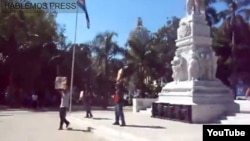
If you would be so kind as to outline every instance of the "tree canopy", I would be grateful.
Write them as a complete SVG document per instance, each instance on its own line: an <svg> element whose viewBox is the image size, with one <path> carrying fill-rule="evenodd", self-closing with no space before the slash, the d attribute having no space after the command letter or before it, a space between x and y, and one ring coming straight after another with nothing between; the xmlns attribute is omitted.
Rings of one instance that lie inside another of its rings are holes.
<svg viewBox="0 0 250 141"><path fill-rule="evenodd" d="M13 104L17 103L21 104L26 95L36 91L41 97L41 99L45 99L57 93L54 89L54 80L57 75L65 75L70 81L73 46L75 49L74 89L76 97L79 90L89 88L93 90L98 97L109 98L114 92L115 80L118 70L125 65L130 65L131 69L127 73L127 80L130 86L134 85L133 90L137 88L142 90L143 96L147 96L146 93L155 94L152 85L153 81L161 81L168 82L172 81L172 76L171 63L176 49L175 42L180 19L177 17L169 17L164 25L163 25L155 32L150 32L141 24L139 29L130 35L125 46L118 45L116 41L119 37L116 32L106 31L97 34L93 40L86 43L76 44L67 44L65 40L66 38L64 34L65 28L57 23L55 19L56 14L47 12L42 10L17 10L5 9L1 2L0 15L0 84L0 92L8 91L9 96ZM218 63L217 77L223 81L227 85L232 86L232 80L236 82L241 80L249 84L250 76L249 57L250 55L250 42L249 38L250 34L249 17L250 17L249 0L241 0L237 4L234 21L231 7L230 6L231 0L205 0L205 11L207 23L211 28L211 35L213 39L213 48L219 58ZM214 7L220 2L224 3L229 6L224 10L219 10ZM235 43L233 47L232 43L233 32L235 36ZM234 70L234 75L231 74Z"/></svg>

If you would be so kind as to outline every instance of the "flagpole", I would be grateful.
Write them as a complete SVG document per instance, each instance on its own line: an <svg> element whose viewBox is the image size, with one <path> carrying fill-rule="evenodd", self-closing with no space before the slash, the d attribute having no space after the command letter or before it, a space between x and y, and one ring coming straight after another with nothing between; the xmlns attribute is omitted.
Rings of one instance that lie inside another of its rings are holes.
<svg viewBox="0 0 250 141"><path fill-rule="evenodd" d="M74 74L75 57L75 51L76 43L77 29L78 15L78 7L77 5L76 12L75 27L75 29L74 42L72 56L72 60L71 75L70 90L70 102L69 111L72 112L72 102L73 88Z"/></svg>

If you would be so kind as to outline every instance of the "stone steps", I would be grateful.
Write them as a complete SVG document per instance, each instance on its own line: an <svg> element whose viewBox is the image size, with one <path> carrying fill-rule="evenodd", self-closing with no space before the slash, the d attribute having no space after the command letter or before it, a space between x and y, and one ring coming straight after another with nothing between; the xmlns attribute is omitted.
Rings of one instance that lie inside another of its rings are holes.
<svg viewBox="0 0 250 141"><path fill-rule="evenodd" d="M219 123L224 124L250 124L250 113L237 113L233 116L228 116L221 120L220 121Z"/></svg>
<svg viewBox="0 0 250 141"><path fill-rule="evenodd" d="M246 113L250 113L250 100L235 100L236 103L240 105L240 113L244 113L242 112Z"/></svg>
<svg viewBox="0 0 250 141"><path fill-rule="evenodd" d="M151 116L152 112L152 107L151 107L149 108L148 108L144 110L140 110L139 113L146 114Z"/></svg>
<svg viewBox="0 0 250 141"><path fill-rule="evenodd" d="M244 100L235 100L236 103L240 105L240 112L233 115L229 115L221 118L217 121L216 122L216 123L223 124L250 124L250 101ZM140 110L139 113L140 114L151 116L152 112L150 111L152 111L152 107L142 110Z"/></svg>

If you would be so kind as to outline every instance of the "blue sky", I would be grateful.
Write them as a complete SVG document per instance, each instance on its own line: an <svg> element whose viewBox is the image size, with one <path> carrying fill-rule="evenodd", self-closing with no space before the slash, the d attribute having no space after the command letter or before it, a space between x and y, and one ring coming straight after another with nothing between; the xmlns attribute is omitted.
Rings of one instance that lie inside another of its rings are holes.
<svg viewBox="0 0 250 141"><path fill-rule="evenodd" d="M88 12L90 17L90 22L91 24L90 29L87 29L86 24L85 16L82 12L78 15L76 43L83 43L92 40L95 36L98 33L106 31L114 31L118 33L118 37L114 39L123 47L127 39L130 31L134 29L136 25L137 18L141 17L143 21L143 25L148 29L153 32L157 31L161 27L166 23L168 17L172 17L174 16L181 17L185 16L185 0L86 0ZM72 42L74 41L75 29L76 13L58 13L56 20L60 25L65 25L66 29L65 34L67 37L67 41Z"/></svg>

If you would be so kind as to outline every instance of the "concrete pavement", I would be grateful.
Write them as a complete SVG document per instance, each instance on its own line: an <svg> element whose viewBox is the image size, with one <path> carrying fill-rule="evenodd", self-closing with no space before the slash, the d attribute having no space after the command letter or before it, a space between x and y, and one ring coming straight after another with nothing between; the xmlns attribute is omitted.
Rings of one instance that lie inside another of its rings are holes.
<svg viewBox="0 0 250 141"><path fill-rule="evenodd" d="M59 117L58 112L33 112L21 110L11 110L9 111L0 111L0 140L3 141L105 141L104 139L97 136L92 133L94 132L87 130L92 128L90 128L86 126L82 126L80 127L72 123L70 126L72 127L72 130L60 130L62 131L57 130L59 126Z"/></svg>
<svg viewBox="0 0 250 141"><path fill-rule="evenodd" d="M126 122L127 126L125 127L115 126L111 124L114 122L114 111L93 111L94 119L88 119L84 118L86 112L74 112L70 114L69 119L76 124L82 127L90 126L96 129L93 132L97 135L101 136L110 141L118 141L116 140L125 141L153 141L151 140L158 141L202 141L202 124L191 124L178 122L167 120L158 119L149 117L148 115L133 113L130 111L126 111L125 114Z"/></svg>

